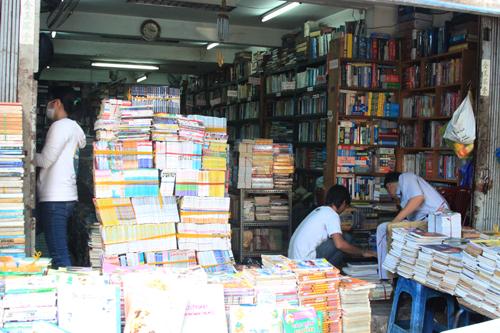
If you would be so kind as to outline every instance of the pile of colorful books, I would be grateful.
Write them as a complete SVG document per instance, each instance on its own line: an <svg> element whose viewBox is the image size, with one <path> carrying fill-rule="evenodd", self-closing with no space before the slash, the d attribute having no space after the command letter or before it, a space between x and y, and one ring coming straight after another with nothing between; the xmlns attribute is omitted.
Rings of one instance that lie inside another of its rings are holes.
<svg viewBox="0 0 500 333"><path fill-rule="evenodd" d="M25 244L23 187L24 167L22 105L15 103L0 103L0 116L2 120L0 127L0 237L2 245L0 249L0 256L6 256L23 257L25 254Z"/></svg>

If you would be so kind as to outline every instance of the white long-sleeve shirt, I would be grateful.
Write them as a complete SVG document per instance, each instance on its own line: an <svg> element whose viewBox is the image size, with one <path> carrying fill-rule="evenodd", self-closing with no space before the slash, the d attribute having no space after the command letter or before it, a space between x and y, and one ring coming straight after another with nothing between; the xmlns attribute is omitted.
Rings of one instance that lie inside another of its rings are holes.
<svg viewBox="0 0 500 333"><path fill-rule="evenodd" d="M74 201L78 200L76 181L76 171L78 160L78 155L79 149L85 148L86 142L85 134L79 125L74 121L66 118L53 122L49 129L44 146L41 153L35 155L35 165L41 168L37 183L38 196L38 200L42 202L53 201Z"/></svg>

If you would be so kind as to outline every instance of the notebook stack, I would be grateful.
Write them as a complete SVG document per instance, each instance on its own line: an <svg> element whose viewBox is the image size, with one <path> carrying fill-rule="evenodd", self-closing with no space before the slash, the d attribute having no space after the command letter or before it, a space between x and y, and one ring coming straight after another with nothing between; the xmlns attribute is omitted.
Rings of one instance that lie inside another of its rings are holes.
<svg viewBox="0 0 500 333"><path fill-rule="evenodd" d="M178 141L178 136L179 126L177 120L178 115L160 113L156 113L153 118L153 122L151 130L151 137L153 141Z"/></svg>
<svg viewBox="0 0 500 333"><path fill-rule="evenodd" d="M0 116L2 120L0 127L0 239L1 243L0 252L0 256L5 256L24 257L25 253L24 211L23 192L24 163L22 117L22 108L21 104L15 103L0 103Z"/></svg>
<svg viewBox="0 0 500 333"><path fill-rule="evenodd" d="M226 192L225 179L226 175L225 171L210 171L187 169L177 170L175 188L175 196L191 196L214 197L223 197Z"/></svg>
<svg viewBox="0 0 500 333"><path fill-rule="evenodd" d="M94 170L94 198L121 198L130 197L153 196L159 196L159 188L158 169L131 169L129 170Z"/></svg>
<svg viewBox="0 0 500 333"><path fill-rule="evenodd" d="M495 317L500 317L500 240L498 239L483 241L475 241L467 245L463 253L463 267L458 284L455 290L457 296L462 297L464 302L480 309L488 312Z"/></svg>
<svg viewBox="0 0 500 333"><path fill-rule="evenodd" d="M121 120L116 138L123 141L132 140L150 140L151 132L151 127L153 115L153 110L151 105L138 106L132 105L131 106L122 104L120 107Z"/></svg>
<svg viewBox="0 0 500 333"><path fill-rule="evenodd" d="M93 145L94 153L94 162L96 170L121 170L130 169L153 168L153 149L151 141L95 141Z"/></svg>
<svg viewBox="0 0 500 333"><path fill-rule="evenodd" d="M293 183L294 164L294 160L293 149L292 144L273 143L273 173L274 189L280 189L291 190Z"/></svg>
<svg viewBox="0 0 500 333"><path fill-rule="evenodd" d="M288 271L265 268L254 268L250 269L245 269L243 274L255 288L256 294L256 304L270 304L272 305L286 307L299 305L299 300L297 296L297 292L296 279L294 273Z"/></svg>
<svg viewBox="0 0 500 333"><path fill-rule="evenodd" d="M107 99L102 101L97 119L94 125L94 129L96 132L96 139L100 141L109 141L116 140L121 118L120 107L122 105L131 105L130 101L125 101L114 99Z"/></svg>
<svg viewBox="0 0 500 333"><path fill-rule="evenodd" d="M205 197L185 196L181 198L179 203L181 220L182 223L197 223L201 224L210 223L218 223L225 224L229 222L230 197Z"/></svg>
<svg viewBox="0 0 500 333"><path fill-rule="evenodd" d="M342 319L343 333L359 333L363 332L367 333L371 333L371 310L369 297L370 291L375 286L368 282L354 278L344 278L340 285L340 294L342 309Z"/></svg>
<svg viewBox="0 0 500 333"><path fill-rule="evenodd" d="M1 280L0 285L1 299L0 308L2 328L6 332L29 332L34 322L41 321L57 324L57 282L55 276L28 276L24 277L10 277Z"/></svg>
<svg viewBox="0 0 500 333"><path fill-rule="evenodd" d="M340 273L338 269L333 266L325 259L317 259L313 260L295 261L293 270L297 279L298 294L301 306L310 306L319 312L323 314L323 332L342 332L342 328L341 311L342 311L339 291Z"/></svg>
<svg viewBox="0 0 500 333"><path fill-rule="evenodd" d="M230 224L206 224L184 223L179 223L177 227L178 249L192 249L198 251L225 250L231 250L231 231Z"/></svg>
<svg viewBox="0 0 500 333"><path fill-rule="evenodd" d="M274 186L273 181L273 141L268 139L258 139L253 146L252 167L252 189L273 189Z"/></svg>

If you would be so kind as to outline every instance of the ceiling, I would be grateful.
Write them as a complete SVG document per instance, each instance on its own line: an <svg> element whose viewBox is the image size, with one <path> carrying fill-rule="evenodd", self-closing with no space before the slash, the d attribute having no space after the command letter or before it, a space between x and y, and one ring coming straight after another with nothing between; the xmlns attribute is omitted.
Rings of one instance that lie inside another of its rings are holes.
<svg viewBox="0 0 500 333"><path fill-rule="evenodd" d="M343 9L342 7L326 6L305 3L283 15L264 23L260 23L260 16L272 9L286 2L284 1L262 0L237 0L235 1L228 1L228 5L234 5L236 8L229 13L230 23L237 25L260 25L272 28L285 29L294 29L300 27L303 22L307 20L317 20L333 14ZM131 3L124 0L81 0L76 11L95 12L118 15L137 16L148 18L159 18L201 22L215 22L217 14L217 12L186 8L169 7L158 5L150 5Z"/></svg>

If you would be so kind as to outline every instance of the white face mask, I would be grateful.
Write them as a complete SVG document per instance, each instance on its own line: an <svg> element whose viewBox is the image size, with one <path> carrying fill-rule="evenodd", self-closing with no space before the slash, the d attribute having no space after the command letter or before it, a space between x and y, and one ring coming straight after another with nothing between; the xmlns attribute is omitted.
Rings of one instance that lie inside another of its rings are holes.
<svg viewBox="0 0 500 333"><path fill-rule="evenodd" d="M55 115L55 110L54 106L49 103L47 106L46 111L46 115L49 120L53 120Z"/></svg>

